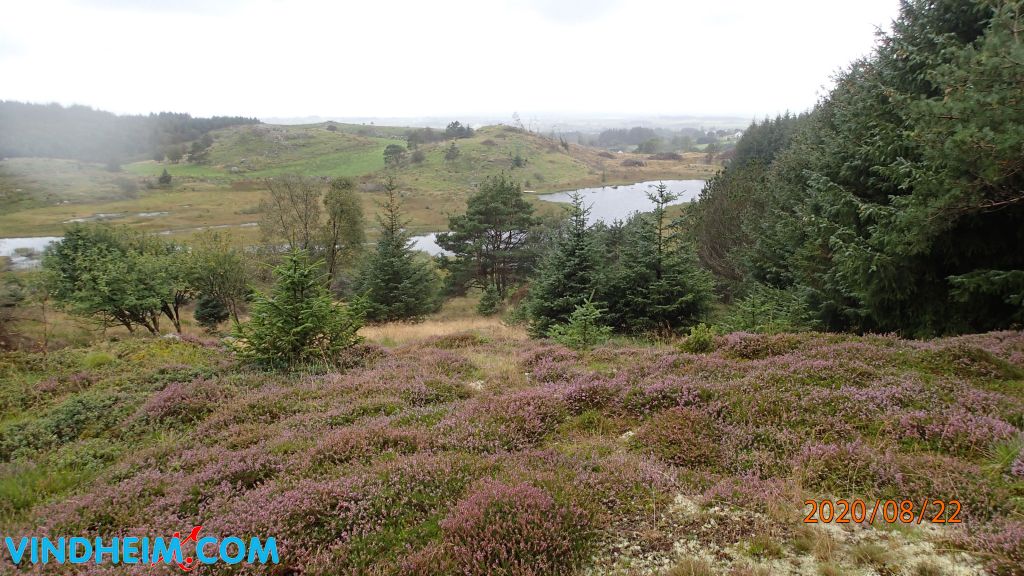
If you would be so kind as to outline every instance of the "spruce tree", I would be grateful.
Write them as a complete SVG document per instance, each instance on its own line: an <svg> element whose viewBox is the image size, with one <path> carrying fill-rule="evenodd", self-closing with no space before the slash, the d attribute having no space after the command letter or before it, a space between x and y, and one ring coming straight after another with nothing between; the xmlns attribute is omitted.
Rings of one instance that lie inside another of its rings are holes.
<svg viewBox="0 0 1024 576"><path fill-rule="evenodd" d="M268 368L290 368L301 365L334 365L339 363L339 353L362 339L356 334L362 323L359 312L350 307L333 301L325 285L322 262L310 262L304 252L294 249L274 271L276 281L269 295L257 297L251 308L251 320L237 329L239 340L236 350L242 359Z"/></svg>
<svg viewBox="0 0 1024 576"><path fill-rule="evenodd" d="M584 205L582 196L577 193L572 195L572 202L568 210L568 218L557 235L552 249L546 253L531 284L528 308L531 332L537 335L545 335L553 324L566 322L577 307L583 304L587 296L593 291L597 266L592 227L587 222L590 209Z"/></svg>
<svg viewBox="0 0 1024 576"><path fill-rule="evenodd" d="M656 206L652 213L634 214L625 225L616 265L605 277L600 290L608 307L609 321L619 330L636 333L655 330L670 331L696 324L707 312L713 299L713 281L709 273L699 266L694 248L680 231L680 221L669 222L666 208L676 198L662 185L650 197Z"/></svg>
<svg viewBox="0 0 1024 576"><path fill-rule="evenodd" d="M416 320L437 309L439 288L439 278L429 262L425 260L412 248L413 244L405 228L407 222L403 220L394 182L390 180L386 184L387 200L383 206L383 214L377 217L382 231L375 250L368 258L358 279L357 289L366 299L366 316L368 320L379 322L398 320Z"/></svg>

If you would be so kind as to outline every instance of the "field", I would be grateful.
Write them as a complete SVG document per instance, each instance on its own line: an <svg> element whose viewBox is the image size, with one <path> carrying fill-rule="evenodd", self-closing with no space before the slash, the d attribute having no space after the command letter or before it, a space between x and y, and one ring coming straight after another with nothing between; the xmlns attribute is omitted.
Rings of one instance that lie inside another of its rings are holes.
<svg viewBox="0 0 1024 576"><path fill-rule="evenodd" d="M348 356L348 371L294 375L254 372L240 366L218 340L192 334L179 339L127 338L48 354L10 353L0 358L0 533L163 536L199 524L210 535L245 534L277 537L282 559L274 574L847 574L1019 574L1024 551L1024 444L1024 333L1006 332L920 342L882 336L732 334L719 337L711 354L683 354L670 342L651 344L623 340L583 353L535 340L494 320L436 320L420 325L386 325L363 330L369 340ZM806 498L911 500L960 500L962 524L804 523ZM217 566L216 574L245 573L242 567Z"/></svg>
<svg viewBox="0 0 1024 576"><path fill-rule="evenodd" d="M93 217L98 214L115 215L109 220L155 231L189 234L190 229L206 226L234 226L259 221L258 205L264 189L262 180L286 173L353 178L359 183L367 215L375 214L385 173L383 150L388 144L400 143L401 128L337 124L335 132L322 124L298 126L242 126L215 131L207 165L145 161L125 165L113 173L104 166L74 161L18 158L0 160L0 199L6 208L0 215L0 237L59 235L67 220ZM720 167L704 163L704 154L689 154L681 161L646 160L642 155L623 154L603 158L598 150L571 144L567 150L550 138L499 126L480 128L472 138L456 140L461 155L454 161L444 161L447 141L420 146L426 156L422 164L409 161L392 172L402 189L404 208L412 221L410 229L416 232L443 230L447 223L447 214L461 210L469 194L484 177L506 171L534 192L550 192L586 186L675 178L706 178ZM169 189L154 185L164 168L173 176ZM626 159L645 159L646 166L627 167L621 164ZM240 229L241 239L255 239L256 229ZM512 159L518 154L526 164L513 169Z"/></svg>

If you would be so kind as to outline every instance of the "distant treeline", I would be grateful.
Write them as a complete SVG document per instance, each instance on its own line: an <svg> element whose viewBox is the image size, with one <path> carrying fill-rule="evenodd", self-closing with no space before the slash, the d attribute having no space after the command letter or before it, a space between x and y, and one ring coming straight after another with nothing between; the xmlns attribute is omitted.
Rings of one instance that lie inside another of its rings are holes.
<svg viewBox="0 0 1024 576"><path fill-rule="evenodd" d="M738 130L706 130L695 128L683 128L676 130L636 126L629 128L606 129L597 135L582 135L577 139L581 143L605 148L622 149L636 147L637 151L644 153L651 153L675 151L691 151L702 145L710 145L722 148L725 140L734 135Z"/></svg>
<svg viewBox="0 0 1024 576"><path fill-rule="evenodd" d="M0 157L41 157L75 159L85 161L115 163L158 157L162 158L169 149L200 138L210 131L234 125L260 123L256 118L230 117L194 118L188 114L163 112L157 114L121 116L83 106L64 107L58 104L34 104L0 100Z"/></svg>
<svg viewBox="0 0 1024 576"><path fill-rule="evenodd" d="M835 88L807 115L781 117L752 125L738 143L731 166L708 183L694 209L694 231L702 263L716 274L720 291L754 315L826 329L883 332L893 331L916 336L983 331L1024 325L1024 109L1021 105L1024 51L1020 38L1024 17L1019 2L964 2L960 0L907 0L889 35L883 36L874 54L851 65L837 80Z"/></svg>

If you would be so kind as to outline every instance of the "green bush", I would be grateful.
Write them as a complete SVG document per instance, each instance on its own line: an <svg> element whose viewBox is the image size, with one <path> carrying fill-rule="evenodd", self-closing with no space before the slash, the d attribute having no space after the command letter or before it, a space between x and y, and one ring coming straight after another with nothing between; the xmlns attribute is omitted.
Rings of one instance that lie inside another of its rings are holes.
<svg viewBox="0 0 1024 576"><path fill-rule="evenodd" d="M548 336L559 343L571 348L582 349L589 348L606 341L610 338L612 331L611 327L601 324L602 311L595 306L589 298L581 306L577 306L574 312L570 315L569 322L565 324L556 324L549 329Z"/></svg>
<svg viewBox="0 0 1024 576"><path fill-rule="evenodd" d="M714 328L703 323L691 327L689 335L679 346L681 351L691 353L706 353L714 351L714 338L715 332Z"/></svg>
<svg viewBox="0 0 1024 576"><path fill-rule="evenodd" d="M228 308L220 299L206 295L203 295L198 299L194 313L194 318L202 327L208 331L212 331L216 329L219 324L227 320L230 314Z"/></svg>
<svg viewBox="0 0 1024 576"><path fill-rule="evenodd" d="M83 367L89 369L96 369L109 364L115 361L114 357L105 352L99 351L93 351L85 355L82 360Z"/></svg>
<svg viewBox="0 0 1024 576"><path fill-rule="evenodd" d="M494 284L489 284L483 293L477 307L477 312L482 315L486 316L490 316L496 313L501 303L501 297L497 289Z"/></svg>

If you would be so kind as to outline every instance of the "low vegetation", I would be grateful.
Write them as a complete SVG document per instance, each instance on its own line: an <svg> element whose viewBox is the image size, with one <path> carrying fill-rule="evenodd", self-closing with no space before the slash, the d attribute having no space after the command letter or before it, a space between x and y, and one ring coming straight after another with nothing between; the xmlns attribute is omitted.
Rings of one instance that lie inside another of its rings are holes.
<svg viewBox="0 0 1024 576"><path fill-rule="evenodd" d="M615 573L777 573L783 565L807 573L850 573L867 564L881 571L913 566L1013 574L1024 552L1022 426L1024 422L1024 336L1006 332L921 342L881 336L731 334L715 337L711 353L692 354L661 346L612 342L581 352L507 331L443 332L436 336L416 336L385 348L372 342L392 328L370 330L371 341L334 354L349 370L297 375L251 371L216 340L184 335L181 340L135 338L49 354L9 353L1 357L0 530L15 534L34 526L52 533L98 536L116 532L162 535L170 529L202 524L210 533L275 535L281 547L281 569L307 573L464 574ZM925 499L961 500L963 523L943 525L803 525L804 498Z"/></svg>

